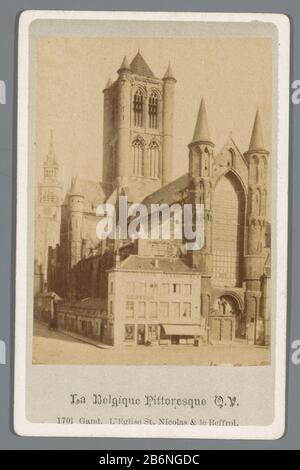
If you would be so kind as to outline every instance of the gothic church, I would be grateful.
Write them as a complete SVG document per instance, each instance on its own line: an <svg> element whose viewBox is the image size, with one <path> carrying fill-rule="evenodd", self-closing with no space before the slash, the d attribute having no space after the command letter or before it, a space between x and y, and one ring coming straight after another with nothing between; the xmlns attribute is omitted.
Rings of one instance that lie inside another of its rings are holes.
<svg viewBox="0 0 300 470"><path fill-rule="evenodd" d="M172 181L173 151L173 122L176 79L169 64L163 78L156 77L139 51L130 64L125 57L119 69L117 81L109 80L104 90L103 155L103 182L94 182L72 178L70 189L59 206L60 186L57 180L58 167L51 138L50 150L45 162L45 180L40 186L38 214L43 213L37 220L36 262L38 266L34 276L38 279L42 271L44 288L55 291L65 300L71 302L87 298L100 299L106 316L111 316L110 327L117 322L117 311L124 310L124 319L118 320L125 332L113 333L128 341L167 338L177 338L189 336L187 326L195 326L205 317L210 341L215 342L239 339L252 343L268 345L270 340L270 226L267 215L268 178L270 155L264 144L262 124L259 110L255 117L249 148L242 154L231 136L217 155L211 134L205 102L201 101L192 140L188 145L188 172ZM127 240L117 246L115 241L99 242L95 228L99 219L95 214L96 207L105 201L116 205L120 194L127 196L129 203L142 202L147 206L153 203L203 203L205 208L205 245L201 250L186 252L173 241ZM135 276L138 272L152 280L144 292L132 293L116 308L113 304L118 297L118 273L133 283L139 282ZM200 287L191 301L179 296L191 292L188 286L198 282ZM45 220L50 220L57 238L48 236ZM153 286L157 286L157 299L153 293ZM164 288L165 298L158 297ZM178 287L184 278L180 295ZM48 254L42 258L43 248ZM166 289L168 282L172 291Z"/></svg>

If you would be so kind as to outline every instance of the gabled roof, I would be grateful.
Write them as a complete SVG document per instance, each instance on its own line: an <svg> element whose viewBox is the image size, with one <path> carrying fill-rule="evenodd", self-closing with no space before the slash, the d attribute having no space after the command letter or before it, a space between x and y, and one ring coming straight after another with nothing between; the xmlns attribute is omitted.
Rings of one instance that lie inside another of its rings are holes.
<svg viewBox="0 0 300 470"><path fill-rule="evenodd" d="M112 191L112 184L108 183L97 182L88 180L80 179L77 176L75 182L73 178L73 181L75 183L76 193L84 197L83 204L84 208L84 212L88 212L96 215L96 209L98 205L104 203L109 195ZM75 186L71 185L71 189L67 191L67 193L64 204L67 204L69 195L74 194L74 187Z"/></svg>
<svg viewBox="0 0 300 470"><path fill-rule="evenodd" d="M235 151L244 162L246 166L248 166L248 162L244 155L240 150L232 136L231 133L230 134L226 142L223 146L215 155L215 163L218 164L218 161L223 152L230 149L231 148Z"/></svg>
<svg viewBox="0 0 300 470"><path fill-rule="evenodd" d="M191 180L190 175L187 173L168 184L159 189L148 196L143 200L143 204L149 207L150 204L158 204L162 203L171 204L180 200L180 193L186 189L190 184Z"/></svg>
<svg viewBox="0 0 300 470"><path fill-rule="evenodd" d="M130 69L133 73L138 75L143 76L150 78L154 78L154 75L150 68L142 56L139 50L138 52L132 61L130 65Z"/></svg>
<svg viewBox="0 0 300 470"><path fill-rule="evenodd" d="M137 271L154 272L173 273L178 274L183 273L187 273L191 274L193 271L182 259L178 258L174 258L164 257L156 258L144 256L135 255L131 255L122 261L118 267L113 269L119 270L130 271ZM199 275L198 272L194 274Z"/></svg>

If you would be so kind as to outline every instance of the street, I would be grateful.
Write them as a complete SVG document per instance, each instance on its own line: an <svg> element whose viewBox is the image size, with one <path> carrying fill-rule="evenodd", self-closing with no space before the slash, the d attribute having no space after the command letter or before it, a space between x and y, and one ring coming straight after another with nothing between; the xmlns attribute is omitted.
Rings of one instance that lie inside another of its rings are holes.
<svg viewBox="0 0 300 470"><path fill-rule="evenodd" d="M244 366L249 365L269 365L269 352L267 348L239 343L216 345L205 345L198 347L180 346L176 345L170 346L129 346L123 349L111 348L101 348L74 338L59 331L49 331L47 325L40 323L35 323L33 341L33 364L63 364L86 365L171 365L201 365L205 366L226 365Z"/></svg>

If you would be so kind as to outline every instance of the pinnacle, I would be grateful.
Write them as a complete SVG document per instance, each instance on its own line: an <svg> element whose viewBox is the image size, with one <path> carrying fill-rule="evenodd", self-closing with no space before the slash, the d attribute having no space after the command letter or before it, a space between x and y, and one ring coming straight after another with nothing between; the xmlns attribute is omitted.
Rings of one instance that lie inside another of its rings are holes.
<svg viewBox="0 0 300 470"><path fill-rule="evenodd" d="M124 56L122 63L119 69L120 71L123 70L130 70L130 67L126 56Z"/></svg>
<svg viewBox="0 0 300 470"><path fill-rule="evenodd" d="M171 66L170 61L167 68L167 69L163 78L164 80L167 79L171 79L175 80L175 79Z"/></svg>
<svg viewBox="0 0 300 470"><path fill-rule="evenodd" d="M257 110L256 112L252 133L249 148L250 151L259 150L263 150L264 148L264 142L262 128L261 119L259 110Z"/></svg>
<svg viewBox="0 0 300 470"><path fill-rule="evenodd" d="M208 126L207 114L206 109L204 98L202 98L200 105L197 119L195 128L192 142L200 142L198 141L207 142L211 142Z"/></svg>

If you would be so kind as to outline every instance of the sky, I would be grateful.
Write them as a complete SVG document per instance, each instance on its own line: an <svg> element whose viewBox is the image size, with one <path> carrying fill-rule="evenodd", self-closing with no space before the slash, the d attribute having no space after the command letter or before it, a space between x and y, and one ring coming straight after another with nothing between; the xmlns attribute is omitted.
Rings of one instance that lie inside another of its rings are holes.
<svg viewBox="0 0 300 470"><path fill-rule="evenodd" d="M131 61L139 49L155 76L162 78L170 61L177 82L175 90L173 173L174 178L188 171L188 144L192 138L201 97L205 98L210 133L217 153L226 142L230 132L241 152L245 152L248 148L256 109L261 109L265 147L271 151L272 133L272 46L270 38L234 38L230 37L206 38L144 38L50 37L37 38L36 100L36 152L37 175L41 178L42 164L48 150L50 132L53 128L55 152L60 166L60 178L66 190L73 173L83 178L101 181L102 169L103 91L109 77L115 80L124 55Z"/></svg>

